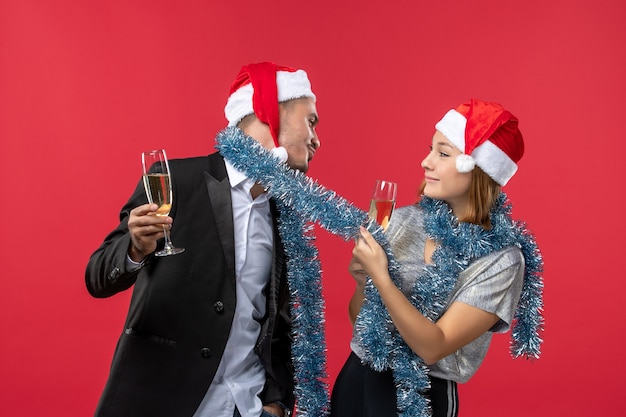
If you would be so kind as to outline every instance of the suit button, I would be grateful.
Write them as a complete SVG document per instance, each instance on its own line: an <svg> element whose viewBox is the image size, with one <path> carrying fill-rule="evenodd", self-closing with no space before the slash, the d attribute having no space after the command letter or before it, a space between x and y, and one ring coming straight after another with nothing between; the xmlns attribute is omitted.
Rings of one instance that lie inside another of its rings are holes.
<svg viewBox="0 0 626 417"><path fill-rule="evenodd" d="M112 271L110 273L108 277L109 280L114 283L115 282L116 282L119 277L121 273L121 271L119 267L114 267Z"/></svg>
<svg viewBox="0 0 626 417"><path fill-rule="evenodd" d="M222 313L224 310L224 306L223 302L219 301L216 301L213 306L215 311L218 313Z"/></svg>
<svg viewBox="0 0 626 417"><path fill-rule="evenodd" d="M211 350L208 348L202 348L201 351L201 355L203 358L207 358L211 357Z"/></svg>

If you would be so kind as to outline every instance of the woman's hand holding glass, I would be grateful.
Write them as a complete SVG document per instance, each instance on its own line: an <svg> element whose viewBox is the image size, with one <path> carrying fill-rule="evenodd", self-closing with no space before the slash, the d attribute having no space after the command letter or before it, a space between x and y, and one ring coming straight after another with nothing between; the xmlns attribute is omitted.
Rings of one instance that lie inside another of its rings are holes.
<svg viewBox="0 0 626 417"><path fill-rule="evenodd" d="M355 245L352 252L353 256L350 266L350 272L353 272L352 268L354 267L354 273L357 267L365 274L370 276L377 286L377 282L386 278L390 279L388 271L388 262L387 255L385 251L366 228L360 227L360 235L355 241ZM356 280L358 278L353 274Z"/></svg>
<svg viewBox="0 0 626 417"><path fill-rule="evenodd" d="M372 193L368 215L369 219L375 220L379 224L386 230L388 226L392 213L395 207L397 191L397 183L383 180L377 180ZM353 257L349 269L349 271L356 281L361 285L361 278L364 284L365 276L369 275L369 270L364 267L363 263ZM382 248L365 228L361 226L361 232L356 235L355 242L355 247L353 251L353 256L355 256L360 241L363 240L364 232L371 238L372 245L378 246L382 252ZM385 265L387 265L387 259L385 253L384 260Z"/></svg>

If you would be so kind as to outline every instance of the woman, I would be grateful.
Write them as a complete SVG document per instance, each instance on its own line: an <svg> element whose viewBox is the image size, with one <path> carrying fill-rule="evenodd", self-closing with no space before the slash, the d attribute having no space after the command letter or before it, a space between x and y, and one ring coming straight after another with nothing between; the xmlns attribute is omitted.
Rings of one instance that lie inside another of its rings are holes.
<svg viewBox="0 0 626 417"><path fill-rule="evenodd" d="M399 279L394 281L386 251L363 226L356 241L349 270L356 282L356 288L349 305L350 319L355 323L351 354L335 382L331 400L331 416L348 417L411 415L428 415L428 406L435 416L458 416L457 383L464 383L477 371L487 351L492 332L506 332L517 319L541 324L541 317L528 317L541 311L541 256L532 237L522 225L511 220L509 204L500 189L515 173L524 148L517 118L497 104L473 99L446 114L437 124L430 151L421 165L425 172L425 179L420 189L422 197L417 204L396 210L386 233L393 255L399 266ZM376 371L372 365L377 350L370 345L372 326L358 325L357 317L364 303L368 275L390 318L389 333L399 336L400 349L389 348L396 357L389 360L387 369ZM403 376L403 368L419 371L425 364L428 375L425 387L414 382L419 378ZM521 355L539 356L539 337L536 346L520 348ZM411 392L423 391L422 401ZM405 356L395 353L403 349L408 352Z"/></svg>

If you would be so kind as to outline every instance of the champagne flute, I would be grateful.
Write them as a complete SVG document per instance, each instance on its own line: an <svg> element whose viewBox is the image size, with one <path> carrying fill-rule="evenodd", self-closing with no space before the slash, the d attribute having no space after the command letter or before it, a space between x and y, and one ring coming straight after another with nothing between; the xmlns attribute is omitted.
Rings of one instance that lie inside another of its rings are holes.
<svg viewBox="0 0 626 417"><path fill-rule="evenodd" d="M395 208L397 189L397 183L383 180L377 180L372 193L368 215L368 218L375 221L382 226L384 231L386 231L394 208ZM353 272L358 273L367 274L366 270L356 270ZM358 233L355 239L358 240L360 236Z"/></svg>
<svg viewBox="0 0 626 417"><path fill-rule="evenodd" d="M374 219L386 230L388 226L396 201L397 187L397 183L383 180L377 180L373 191L368 215L370 219Z"/></svg>
<svg viewBox="0 0 626 417"><path fill-rule="evenodd" d="M169 215L172 204L172 191L171 180L168 162L165 149L142 152L143 182L149 203L158 205L159 206L155 214L158 216L165 216ZM164 256L177 254L183 252L185 248L180 248L174 247L170 239L167 227L164 223L163 227L165 242L164 248L154 254L157 256Z"/></svg>

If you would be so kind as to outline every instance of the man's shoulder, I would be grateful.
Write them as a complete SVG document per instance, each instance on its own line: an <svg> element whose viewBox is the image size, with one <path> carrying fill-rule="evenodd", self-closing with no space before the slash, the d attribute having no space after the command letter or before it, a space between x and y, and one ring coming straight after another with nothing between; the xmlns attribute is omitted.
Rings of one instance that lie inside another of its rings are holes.
<svg viewBox="0 0 626 417"><path fill-rule="evenodd" d="M213 164L223 164L223 157L218 153L216 152L211 154L203 156L197 156L180 158L170 159L169 162L170 167L174 167L186 169L192 169L193 167L206 169Z"/></svg>
<svg viewBox="0 0 626 417"><path fill-rule="evenodd" d="M168 161L171 163L177 163L181 164L190 163L196 163L200 161L206 161L207 159L211 160L216 158L223 159L218 152L215 152L210 154L177 158L173 158Z"/></svg>
<svg viewBox="0 0 626 417"><path fill-rule="evenodd" d="M207 175L220 181L227 177L227 172L224 160L220 154L216 152L205 156L198 156L174 159L170 160L169 163L172 176L182 181L186 181L189 179L195 179Z"/></svg>

